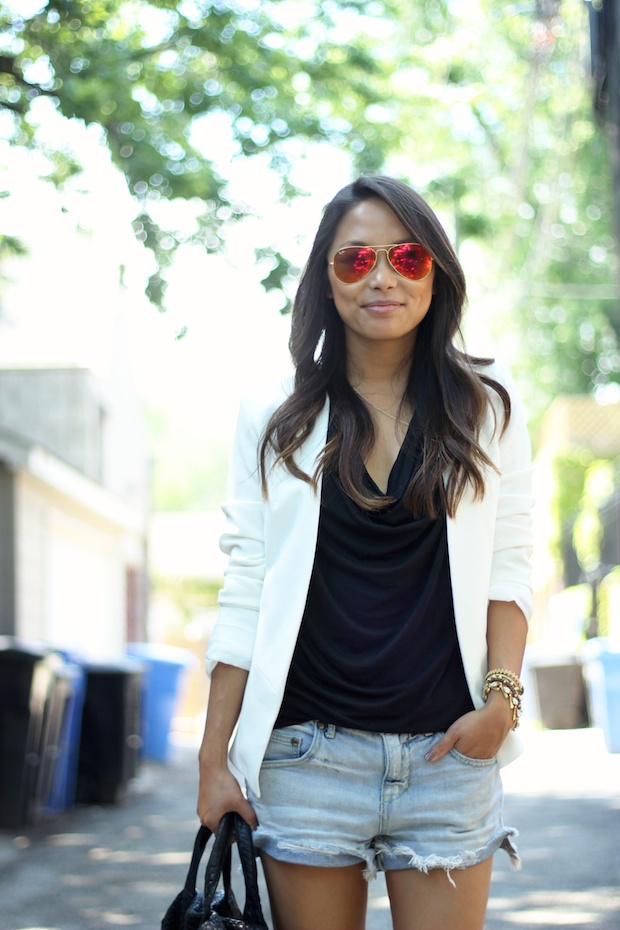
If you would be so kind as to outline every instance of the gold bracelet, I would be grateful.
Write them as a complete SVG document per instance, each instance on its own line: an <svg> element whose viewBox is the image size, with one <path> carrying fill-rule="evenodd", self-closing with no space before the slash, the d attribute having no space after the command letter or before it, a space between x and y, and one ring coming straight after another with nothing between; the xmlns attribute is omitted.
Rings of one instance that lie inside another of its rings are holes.
<svg viewBox="0 0 620 930"><path fill-rule="evenodd" d="M523 693L523 686L518 676L506 670L494 670L486 675L482 694L484 702L486 703L491 690L495 690L508 700L512 715L513 724L511 729L515 730L519 725L519 721L522 714L522 702L521 697Z"/></svg>
<svg viewBox="0 0 620 930"><path fill-rule="evenodd" d="M521 680L518 675L510 670L503 668L497 668L489 671L485 677L485 682L493 680L506 680L514 685L521 695L523 692L523 685Z"/></svg>
<svg viewBox="0 0 620 930"><path fill-rule="evenodd" d="M493 682L486 685L483 694L485 703L491 690L496 690L508 700L512 713L512 729L516 730L519 724L522 713L522 708L520 696L516 694L512 694L499 682Z"/></svg>

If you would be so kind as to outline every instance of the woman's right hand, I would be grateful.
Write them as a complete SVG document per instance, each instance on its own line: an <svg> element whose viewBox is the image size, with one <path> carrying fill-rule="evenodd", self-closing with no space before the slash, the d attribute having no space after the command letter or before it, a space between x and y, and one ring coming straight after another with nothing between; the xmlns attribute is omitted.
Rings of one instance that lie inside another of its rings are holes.
<svg viewBox="0 0 620 930"><path fill-rule="evenodd" d="M237 780L227 767L223 768L212 768L207 764L201 762L200 767L197 812L202 824L215 832L223 815L230 811L235 811L254 829L257 825L257 820L255 812L243 794Z"/></svg>
<svg viewBox="0 0 620 930"><path fill-rule="evenodd" d="M239 783L228 767L228 747L235 724L238 718L248 673L242 669L219 662L213 671L204 734L199 753L199 785L197 811L201 823L215 832L222 817L226 812L235 811L254 829L257 825L257 819L254 810L242 793Z"/></svg>

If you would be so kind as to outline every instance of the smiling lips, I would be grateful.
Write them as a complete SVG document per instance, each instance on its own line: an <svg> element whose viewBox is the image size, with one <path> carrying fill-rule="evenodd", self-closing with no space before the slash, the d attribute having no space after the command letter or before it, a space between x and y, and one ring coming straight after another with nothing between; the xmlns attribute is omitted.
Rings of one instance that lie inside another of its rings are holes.
<svg viewBox="0 0 620 930"><path fill-rule="evenodd" d="M363 305L366 310L373 312L384 312L401 307L401 302L390 300L388 301L373 301Z"/></svg>

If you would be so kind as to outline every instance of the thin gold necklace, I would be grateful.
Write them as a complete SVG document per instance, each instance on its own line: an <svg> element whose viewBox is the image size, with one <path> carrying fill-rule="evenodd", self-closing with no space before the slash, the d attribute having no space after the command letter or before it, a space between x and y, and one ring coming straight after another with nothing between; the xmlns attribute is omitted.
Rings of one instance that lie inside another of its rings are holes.
<svg viewBox="0 0 620 930"><path fill-rule="evenodd" d="M378 412L389 418L397 423L402 425L409 426L409 422L395 416L380 408L368 400L367 398L354 388L357 395L367 404Z"/></svg>

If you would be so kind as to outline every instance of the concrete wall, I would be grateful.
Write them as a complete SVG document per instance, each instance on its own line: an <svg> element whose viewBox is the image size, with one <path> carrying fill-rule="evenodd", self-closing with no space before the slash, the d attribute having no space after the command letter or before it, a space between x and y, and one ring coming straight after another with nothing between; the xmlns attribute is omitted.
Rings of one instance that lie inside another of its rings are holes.
<svg viewBox="0 0 620 930"><path fill-rule="evenodd" d="M112 660L124 655L127 629L127 574L129 570L141 570L144 565L143 534L139 527L124 526L106 516L104 507L97 513L25 471L16 477L16 544L17 566L16 591L16 632L25 639L51 643L56 647L74 650L91 659Z"/></svg>
<svg viewBox="0 0 620 930"><path fill-rule="evenodd" d="M15 518L14 479L13 472L0 461L0 634L11 635L15 634L15 540L14 536Z"/></svg>
<svg viewBox="0 0 620 930"><path fill-rule="evenodd" d="M14 432L30 443L43 446L63 460L95 480L102 480L102 422L103 412L97 384L91 372L80 368L0 370L0 425Z"/></svg>
<svg viewBox="0 0 620 930"><path fill-rule="evenodd" d="M97 377L89 370L78 368L0 370L0 632L17 635L31 641L42 641L98 659L116 659L124 654L127 637L144 638L146 619L146 535L149 489L149 464L142 412L123 353L119 351L105 378Z"/></svg>

